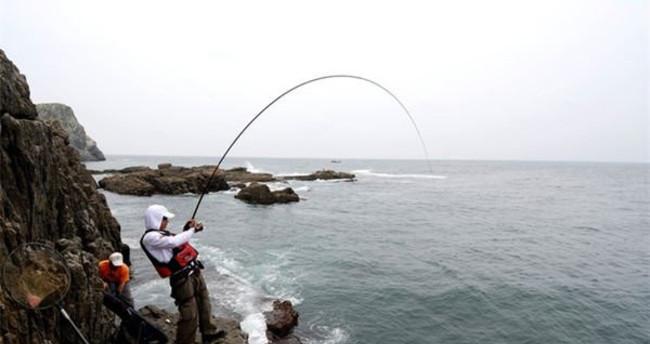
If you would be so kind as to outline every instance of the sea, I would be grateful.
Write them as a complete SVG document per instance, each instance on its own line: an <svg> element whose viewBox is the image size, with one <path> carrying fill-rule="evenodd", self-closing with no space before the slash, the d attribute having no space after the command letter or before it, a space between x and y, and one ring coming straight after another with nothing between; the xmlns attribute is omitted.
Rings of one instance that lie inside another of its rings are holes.
<svg viewBox="0 0 650 344"><path fill-rule="evenodd" d="M252 344L266 343L263 312L270 310L273 299L289 299L301 315L295 332L305 344L526 343L650 343L650 165L629 163L476 161L373 160L227 158L223 167L247 167L249 171L288 175L331 169L355 173L355 182L326 181L273 183L271 189L291 186L302 198L299 203L265 206L249 205L234 198L235 190L207 194L197 216L207 227L191 240L200 253L215 315L237 318ZM121 226L122 240L131 247L134 273L132 288L137 306L151 304L174 311L168 281L159 279L138 245L144 229L143 213L150 204L163 204L177 215L170 228L179 231L197 203L197 195L134 197L102 191ZM107 161L87 163L89 169L107 169L167 162L184 167L216 163L218 157L109 156Z"/></svg>

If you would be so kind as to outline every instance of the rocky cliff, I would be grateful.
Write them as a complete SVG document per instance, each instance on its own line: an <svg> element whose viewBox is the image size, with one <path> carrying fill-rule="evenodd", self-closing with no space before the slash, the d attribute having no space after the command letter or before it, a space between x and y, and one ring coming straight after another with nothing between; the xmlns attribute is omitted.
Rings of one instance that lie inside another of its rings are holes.
<svg viewBox="0 0 650 344"><path fill-rule="evenodd" d="M74 114L72 108L64 104L56 103L45 103L36 105L38 117L47 122L58 121L69 136L70 144L79 152L82 161L94 161L105 160L105 156L99 149L95 141L87 135L83 126L78 121Z"/></svg>
<svg viewBox="0 0 650 344"><path fill-rule="evenodd" d="M103 195L96 190L96 183L80 162L80 157L76 150L70 146L66 133L59 127L50 125L37 119L36 109L29 97L29 89L26 79L0 49L0 266L4 265L10 252L24 242L43 241L53 246L62 253L71 271L72 279L71 288L63 301L63 305L77 324L93 343L102 343L107 341L114 329L114 316L102 307L102 284L96 273L97 257L105 257L120 245L120 226L112 216ZM74 333L55 309L36 312L22 309L8 298L4 287L0 286L0 343L60 343L75 342Z"/></svg>

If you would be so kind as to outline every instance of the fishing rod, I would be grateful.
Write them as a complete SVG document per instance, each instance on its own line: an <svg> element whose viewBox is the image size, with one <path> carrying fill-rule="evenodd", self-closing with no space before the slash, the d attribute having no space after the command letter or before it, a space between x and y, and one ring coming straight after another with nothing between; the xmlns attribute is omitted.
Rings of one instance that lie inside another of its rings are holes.
<svg viewBox="0 0 650 344"><path fill-rule="evenodd" d="M388 89L377 82L370 79L354 75L340 74L323 76L308 80L298 84L279 95L258 112L246 125L238 134L228 147L220 159L214 170L210 176L199 198L191 219L194 219L205 195L209 189L210 184L217 173L220 166L232 148L243 134L265 111L282 98L293 91L304 86L321 80L337 78L342 78L355 79L367 82L380 88L392 97L399 105L408 117L414 128L417 134L425 156L430 173L433 174L433 170L429 158L428 151L420 131L413 117L401 100Z"/></svg>

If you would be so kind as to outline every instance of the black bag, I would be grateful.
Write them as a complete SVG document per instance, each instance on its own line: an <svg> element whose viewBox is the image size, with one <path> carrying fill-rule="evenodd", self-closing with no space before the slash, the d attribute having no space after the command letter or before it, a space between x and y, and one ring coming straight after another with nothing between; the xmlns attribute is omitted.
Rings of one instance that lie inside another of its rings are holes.
<svg viewBox="0 0 650 344"><path fill-rule="evenodd" d="M106 307L122 319L118 336L118 342L124 342L154 344L164 344L168 342L168 338L161 330L144 318L134 309L128 303L116 296L105 292L104 294L103 303ZM126 336L130 337L130 340L126 338Z"/></svg>

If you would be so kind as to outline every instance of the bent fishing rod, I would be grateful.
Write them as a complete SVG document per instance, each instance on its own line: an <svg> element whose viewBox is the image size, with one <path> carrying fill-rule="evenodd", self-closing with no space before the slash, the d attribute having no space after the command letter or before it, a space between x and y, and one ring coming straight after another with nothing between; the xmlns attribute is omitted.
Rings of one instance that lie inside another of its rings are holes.
<svg viewBox="0 0 650 344"><path fill-rule="evenodd" d="M233 147L248 128L270 107L285 96L297 89L309 84L326 79L344 78L360 80L371 84L381 89L393 98L399 105L408 117L416 132L418 137L428 165L430 173L433 174L433 172L429 158L428 151L420 131L413 117L406 107L403 102L388 89L377 82L370 79L354 75L340 74L323 76L308 80L298 84L287 90L275 98L257 113L244 127L230 144L221 157L219 161L206 183L204 188L201 193L193 213L191 219L195 219L197 213L203 199L209 188L210 184L216 175L221 164L227 156Z"/></svg>

